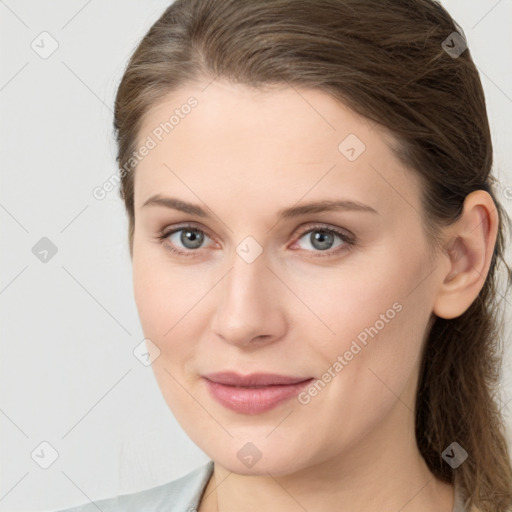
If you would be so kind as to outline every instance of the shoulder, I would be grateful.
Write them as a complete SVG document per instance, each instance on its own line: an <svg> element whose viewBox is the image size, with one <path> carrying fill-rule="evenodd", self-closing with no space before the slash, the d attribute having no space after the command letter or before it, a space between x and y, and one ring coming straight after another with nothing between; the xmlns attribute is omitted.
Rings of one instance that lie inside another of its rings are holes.
<svg viewBox="0 0 512 512"><path fill-rule="evenodd" d="M185 511L197 508L201 496L213 471L213 460L194 470L180 478L159 486L133 493L87 503L76 507L58 511L59 512L96 512L100 511L105 512L136 512L143 510L147 512L161 512L175 509Z"/></svg>
<svg viewBox="0 0 512 512"><path fill-rule="evenodd" d="M466 493L462 488L459 483L454 483L454 503L453 512L482 512L474 504L470 506L470 500Z"/></svg>

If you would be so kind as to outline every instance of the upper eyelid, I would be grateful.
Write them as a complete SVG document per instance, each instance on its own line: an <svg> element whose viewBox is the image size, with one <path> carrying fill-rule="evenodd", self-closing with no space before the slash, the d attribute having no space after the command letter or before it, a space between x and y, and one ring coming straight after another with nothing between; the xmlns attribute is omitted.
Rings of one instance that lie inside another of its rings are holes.
<svg viewBox="0 0 512 512"><path fill-rule="evenodd" d="M161 236L170 236L170 235L185 229L190 228L196 230L205 234L212 239L215 238L210 235L208 230L199 227L192 223L185 223L187 224L168 227L161 230Z"/></svg>

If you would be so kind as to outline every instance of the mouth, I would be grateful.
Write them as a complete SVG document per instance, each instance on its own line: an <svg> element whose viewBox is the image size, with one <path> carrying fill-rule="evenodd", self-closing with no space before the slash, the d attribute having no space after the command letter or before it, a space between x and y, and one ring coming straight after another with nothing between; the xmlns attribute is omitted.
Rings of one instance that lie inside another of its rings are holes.
<svg viewBox="0 0 512 512"><path fill-rule="evenodd" d="M202 376L212 397L219 403L225 407L240 414L254 415L268 411L274 408L295 396L312 381L313 377L298 377L264 373L252 374L244 376L231 372L219 372Z"/></svg>

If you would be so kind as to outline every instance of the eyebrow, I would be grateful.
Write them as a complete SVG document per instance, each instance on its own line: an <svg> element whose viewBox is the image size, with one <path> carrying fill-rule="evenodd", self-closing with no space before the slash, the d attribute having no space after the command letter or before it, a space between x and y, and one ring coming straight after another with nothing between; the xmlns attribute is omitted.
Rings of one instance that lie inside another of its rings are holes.
<svg viewBox="0 0 512 512"><path fill-rule="evenodd" d="M378 214L377 210L367 205L356 201L346 200L320 200L322 201L311 202L298 206L294 206L282 209L277 212L277 216L282 219L296 217L303 215L331 211L353 211L368 212ZM142 206L142 208L150 206L160 206L180 211L189 214L204 218L211 218L212 216L204 209L200 206L174 198L165 197L158 194L149 198Z"/></svg>

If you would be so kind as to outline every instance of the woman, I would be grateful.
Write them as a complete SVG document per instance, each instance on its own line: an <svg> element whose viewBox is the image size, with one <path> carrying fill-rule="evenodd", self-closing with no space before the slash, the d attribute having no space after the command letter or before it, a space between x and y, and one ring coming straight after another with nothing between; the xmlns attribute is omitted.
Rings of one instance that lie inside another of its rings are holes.
<svg viewBox="0 0 512 512"><path fill-rule="evenodd" d="M212 460L179 480L148 490L86 505L71 510L191 510L370 511L505 512L512 506L512 471L499 408L493 399L499 376L498 263L503 262L505 214L493 191L491 138L481 82L461 30L438 3L429 0L176 0L154 24L131 58L116 96L115 117L122 196L128 215L135 298L155 375L167 404L190 437Z"/></svg>

